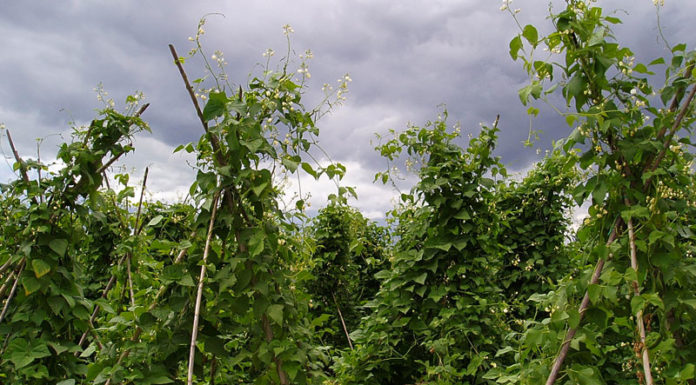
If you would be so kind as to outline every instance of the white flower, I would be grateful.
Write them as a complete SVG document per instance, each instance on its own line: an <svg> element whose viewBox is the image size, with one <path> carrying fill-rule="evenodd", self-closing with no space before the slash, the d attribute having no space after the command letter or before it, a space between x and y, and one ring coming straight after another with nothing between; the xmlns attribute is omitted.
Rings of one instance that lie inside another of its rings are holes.
<svg viewBox="0 0 696 385"><path fill-rule="evenodd" d="M283 28L283 32L286 36L292 33L294 33L294 29L288 24L287 24L282 27Z"/></svg>

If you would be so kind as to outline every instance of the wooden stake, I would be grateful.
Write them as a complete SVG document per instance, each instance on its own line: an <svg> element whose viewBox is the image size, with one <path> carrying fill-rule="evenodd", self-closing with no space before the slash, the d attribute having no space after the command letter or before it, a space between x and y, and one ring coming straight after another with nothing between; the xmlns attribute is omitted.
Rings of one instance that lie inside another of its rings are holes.
<svg viewBox="0 0 696 385"><path fill-rule="evenodd" d="M8 308L11 301L14 296L18 284L25 266L25 262L22 262L19 267L19 271L17 272L15 280L11 290L6 301L2 311L0 314L0 323L2 323L7 313Z"/></svg>
<svg viewBox="0 0 696 385"><path fill-rule="evenodd" d="M646 344L646 335L643 318L643 310L641 309L636 312L636 321L640 340L644 377L646 385L652 385L654 384L651 372L648 348ZM631 266L637 274L638 272L638 265L634 231L632 221L630 218L627 223L629 239ZM632 283L634 294L634 296L640 296L640 290L638 281L634 280ZM627 201L625 206L630 207Z"/></svg>
<svg viewBox="0 0 696 385"><path fill-rule="evenodd" d="M343 329L344 332L346 336L350 349L353 350L353 347L352 342L349 336L349 332L348 331L341 312L340 307L333 292L331 293L332 297L336 306L337 310Z"/></svg>
<svg viewBox="0 0 696 385"><path fill-rule="evenodd" d="M206 270L206 266L212 237L215 218L217 209L219 194L216 192L213 202L211 217L210 219L203 257L203 263L201 266L195 306L191 340L189 357L187 383L191 385L193 384L193 375L196 344L198 330L203 287Z"/></svg>
<svg viewBox="0 0 696 385"><path fill-rule="evenodd" d="M577 331L577 327L575 328L569 328L567 332L558 355L555 360L548 378L545 384L548 385L552 385L555 381L559 373L565 359L567 355L570 344ZM603 267L606 261L605 259L599 258L588 286L592 284L596 284L599 280ZM589 288L583 298L578 311L579 313L579 317L578 324L582 321L585 311L589 305ZM618 234L618 228L622 222L621 218L617 218L609 238L606 243L607 247L613 243L616 239Z"/></svg>
<svg viewBox="0 0 696 385"><path fill-rule="evenodd" d="M169 44L170 51L191 99L203 128L211 143L216 162L223 167L227 165L220 148L219 140L216 136L210 133L208 125L204 118L193 88L190 84L187 77L178 55L173 45ZM232 213L238 213L242 216L245 223L249 226L253 225L246 212L243 205L239 200L241 196L234 185L229 185L224 191L223 201L227 202L228 207ZM276 366L276 370L282 385L288 385L289 381L286 374L282 368L282 361L273 353L273 360ZM267 343L273 339L273 330L267 317L264 313L261 318L262 327ZM241 242L240 233L236 230L235 235L238 242L239 248L243 254L246 250L246 246ZM248 263L246 267L251 268ZM108 381L105 385L109 385Z"/></svg>

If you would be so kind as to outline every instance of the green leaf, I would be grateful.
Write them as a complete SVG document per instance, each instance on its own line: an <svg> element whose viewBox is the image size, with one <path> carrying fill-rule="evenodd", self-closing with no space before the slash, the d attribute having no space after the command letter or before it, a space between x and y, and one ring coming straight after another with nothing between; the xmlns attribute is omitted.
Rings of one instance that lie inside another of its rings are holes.
<svg viewBox="0 0 696 385"><path fill-rule="evenodd" d="M202 113L204 121L208 122L209 121L223 115L225 111L225 105L227 101L227 98L224 92L218 93L209 93L209 100L206 104L204 108Z"/></svg>
<svg viewBox="0 0 696 385"><path fill-rule="evenodd" d="M306 162L302 162L301 165L302 169L310 175L316 179L320 176L318 174L310 164Z"/></svg>
<svg viewBox="0 0 696 385"><path fill-rule="evenodd" d="M284 306L279 304L273 304L275 305L270 305L267 310L268 316L277 324L282 326L283 318L283 312Z"/></svg>
<svg viewBox="0 0 696 385"><path fill-rule="evenodd" d="M281 163L292 173L294 173L299 166L301 162L296 158L300 158L299 157L295 157L289 158L282 158Z"/></svg>
<svg viewBox="0 0 696 385"><path fill-rule="evenodd" d="M49 273L51 270L51 266L47 263L41 259L35 258L37 259L32 259L31 264L36 278L40 278L45 275Z"/></svg>
<svg viewBox="0 0 696 385"><path fill-rule="evenodd" d="M77 380L72 379L68 379L56 383L56 385L75 385L76 381Z"/></svg>
<svg viewBox="0 0 696 385"><path fill-rule="evenodd" d="M522 41L520 36L518 35L510 41L509 46L510 50L509 53L513 60L516 60L518 57L518 53L521 48L522 50Z"/></svg>
<svg viewBox="0 0 696 385"><path fill-rule="evenodd" d="M179 264L174 264L176 265L171 265L164 267L161 274L161 278L166 281L178 281L183 277L184 273L184 266Z"/></svg>
<svg viewBox="0 0 696 385"><path fill-rule="evenodd" d="M268 186L268 181L260 183L259 184L252 187L252 190L256 196L260 197L265 189L266 189L266 186Z"/></svg>
<svg viewBox="0 0 696 385"><path fill-rule="evenodd" d="M573 114L567 114L565 117L566 122L570 128L571 127L572 127L574 123L577 119L577 116Z"/></svg>
<svg viewBox="0 0 696 385"><path fill-rule="evenodd" d="M468 211L464 208L463 208L453 217L456 219L464 220L468 220L472 218L471 217Z"/></svg>
<svg viewBox="0 0 696 385"><path fill-rule="evenodd" d="M598 27L594 32L588 41L587 45L592 46L601 44L604 40L606 35L606 29L602 27Z"/></svg>
<svg viewBox="0 0 696 385"><path fill-rule="evenodd" d="M631 300L631 310L633 314L637 314L638 311L643 310L643 309L645 302L644 298L641 296L634 296Z"/></svg>
<svg viewBox="0 0 696 385"><path fill-rule="evenodd" d="M633 71L643 74L654 74L650 71L649 71L645 65L641 63L638 63L638 64L634 66Z"/></svg>
<svg viewBox="0 0 696 385"><path fill-rule="evenodd" d="M22 280L22 284L25 290L25 295L29 295L33 293L41 288L41 283L35 277L29 276L25 276Z"/></svg>
<svg viewBox="0 0 696 385"><path fill-rule="evenodd" d="M573 98L578 98L584 91L586 87L586 83L584 79L576 73L571 79L565 87L566 91L566 99L568 103Z"/></svg>
<svg viewBox="0 0 696 385"><path fill-rule="evenodd" d="M693 308L694 309L696 309L696 299L681 299L680 302L689 306Z"/></svg>
<svg viewBox="0 0 696 385"><path fill-rule="evenodd" d="M495 357L497 357L505 354L509 352L513 352L517 351L512 347L510 346L506 346L505 348L500 349L496 352Z"/></svg>
<svg viewBox="0 0 696 385"><path fill-rule="evenodd" d="M420 284L424 284L427 277L427 272L424 272L413 279L413 281Z"/></svg>
<svg viewBox="0 0 696 385"><path fill-rule="evenodd" d="M679 372L679 377L682 379L693 379L695 375L695 371L696 367L693 363L688 363L690 364L685 365L683 369Z"/></svg>
<svg viewBox="0 0 696 385"><path fill-rule="evenodd" d="M536 29L533 25L526 25L523 29L522 35L524 36L527 41L535 47L538 41L538 33Z"/></svg>
<svg viewBox="0 0 696 385"><path fill-rule="evenodd" d="M145 381L151 384L165 384L172 383L175 381L170 378L162 375L156 375L158 376L149 377L145 379Z"/></svg>
<svg viewBox="0 0 696 385"><path fill-rule="evenodd" d="M91 356L96 350L96 345L93 343L92 342L80 355L80 357L84 357L83 358Z"/></svg>
<svg viewBox="0 0 696 385"><path fill-rule="evenodd" d="M665 64L665 62L664 58L660 57L661 58L658 58L649 63L648 65L651 66L659 64Z"/></svg>
<svg viewBox="0 0 696 385"><path fill-rule="evenodd" d="M68 243L68 241L64 239L54 239L49 242L49 248L55 252L55 253L61 257L65 255L67 249Z"/></svg>
<svg viewBox="0 0 696 385"><path fill-rule="evenodd" d="M158 215L156 216L150 220L146 226L147 227L155 226L160 223L163 219L163 217L162 215Z"/></svg>
<svg viewBox="0 0 696 385"><path fill-rule="evenodd" d="M654 230L650 233L649 238L649 245L651 245L655 243L658 240L665 236L665 233L661 232L663 231L655 230Z"/></svg>

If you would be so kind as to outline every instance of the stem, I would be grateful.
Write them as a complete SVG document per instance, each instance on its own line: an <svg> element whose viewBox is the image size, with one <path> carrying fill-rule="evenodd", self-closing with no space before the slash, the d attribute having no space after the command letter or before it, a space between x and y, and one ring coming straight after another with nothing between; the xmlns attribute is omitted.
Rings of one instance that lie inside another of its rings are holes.
<svg viewBox="0 0 696 385"><path fill-rule="evenodd" d="M641 309L636 312L636 321L639 333L642 353L642 359L645 382L646 385L653 385L653 380L650 367L649 353L646 344L646 337L643 316L643 310ZM638 273L638 266L634 231L632 221L630 218L627 223L630 249L631 267ZM640 290L638 281L634 280L632 283L634 292L634 296L640 296ZM630 207L629 203L626 199L626 206Z"/></svg>
<svg viewBox="0 0 696 385"><path fill-rule="evenodd" d="M345 334L349 345L350 349L353 350L353 347L352 342L349 336L349 332L348 331L341 312L340 307L337 302L336 298L333 292L332 293L332 297L336 306L339 317Z"/></svg>
<svg viewBox="0 0 696 385"><path fill-rule="evenodd" d="M189 355L188 374L187 381L188 385L193 385L193 378L194 362L200 314L200 310L202 299L203 286L206 270L207 260L210 248L218 202L219 194L217 192L213 200L213 205L203 256L203 263L201 266L195 306L190 349Z"/></svg>
<svg viewBox="0 0 696 385"><path fill-rule="evenodd" d="M3 321L7 313L7 311L16 291L17 286L20 279L25 266L25 262L20 264L19 270L16 275L14 283L3 308L2 313L0 313L0 324Z"/></svg>
<svg viewBox="0 0 696 385"><path fill-rule="evenodd" d="M548 385L552 385L555 381L559 373L565 359L567 355L570 344L577 331L577 327L575 328L569 328L567 332L558 355L555 360L548 378L545 384ZM582 321L585 311L589 305L589 285L597 283L601 274L604 265L607 260L600 258L597 263L590 281L578 311L579 313L579 319L578 324ZM618 228L622 222L621 218L617 218L609 238L606 243L606 247L610 245L616 240L618 233Z"/></svg>

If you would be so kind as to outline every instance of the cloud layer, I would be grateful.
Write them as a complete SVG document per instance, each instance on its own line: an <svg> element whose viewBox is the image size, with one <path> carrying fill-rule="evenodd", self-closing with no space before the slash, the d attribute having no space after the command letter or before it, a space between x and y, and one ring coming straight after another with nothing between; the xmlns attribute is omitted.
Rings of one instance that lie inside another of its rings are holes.
<svg viewBox="0 0 696 385"><path fill-rule="evenodd" d="M347 184L355 184L362 199L357 206L376 218L388 209L393 192L387 187L370 185L374 174L385 166L374 149L375 134L404 128L408 122L419 124L436 117L444 102L453 122L460 121L464 133L476 134L480 122L492 122L500 113L502 133L497 151L512 170L524 170L539 157L534 149L523 148L530 122L516 94L526 81L524 70L508 56L508 41L519 32L510 15L499 10L500 3L476 1L298 0L291 3L275 0L261 0L247 3L206 1L145 2L130 0L108 3L71 0L60 2L8 2L0 7L0 46L4 54L0 57L0 119L11 131L23 156L36 156L36 138L43 138L40 151L44 160L54 156L58 142L69 137L70 125L88 122L100 106L93 90L100 82L118 103L135 90L143 91L151 105L144 117L151 124L153 135L136 140L136 154L125 161L128 167L138 173L151 164L149 189L155 198L175 199L183 195L194 177L183 158L170 155L174 146L196 140L202 132L166 46L172 42L183 55L192 45L186 38L195 34L199 17L216 12L225 16L209 15L204 42L210 53L220 48L229 64L227 70L234 82L242 84L255 69L267 47L283 53L286 45L281 26L288 23L294 27L293 46L298 54L309 48L316 54L311 64L312 81L307 103L319 99L322 82L332 83L347 72L353 80L348 102L321 121L321 145L333 158L348 165ZM629 2L615 0L598 2L608 12L615 9L625 23L614 28L619 41L633 48L638 61L648 62L667 51L659 38L655 8L650 0ZM670 43L683 42L693 46L693 37L687 17L696 13L696 2L668 0L661 13L663 34ZM543 132L536 146L545 149L568 132L567 126L549 108L542 108L542 115L531 123ZM547 2L517 0L512 6L522 9L518 16L522 24L531 23L549 30ZM5 162L0 163L0 180L12 178L11 170ZM202 74L201 67L186 62L191 78ZM326 188L316 184L312 195L318 198L326 194ZM6 158L11 154L4 137L0 146ZM563 2L553 1L554 7L561 7Z"/></svg>

